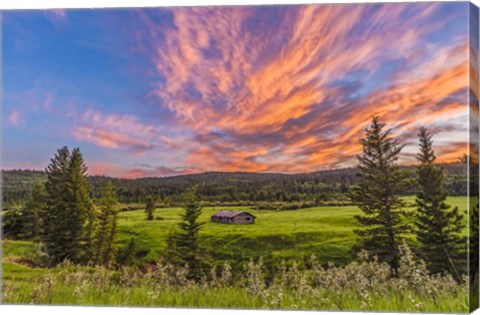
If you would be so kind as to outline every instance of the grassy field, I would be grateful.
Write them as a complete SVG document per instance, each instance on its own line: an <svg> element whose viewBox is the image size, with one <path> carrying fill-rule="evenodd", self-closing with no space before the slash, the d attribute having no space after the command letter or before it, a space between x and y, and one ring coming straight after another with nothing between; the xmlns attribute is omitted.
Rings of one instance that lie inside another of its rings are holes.
<svg viewBox="0 0 480 315"><path fill-rule="evenodd" d="M228 207L204 208L200 220L206 222L201 232L203 241L207 250L214 254L216 260L243 261L253 258L261 257L274 259L297 260L308 259L312 254L316 255L321 263L332 262L338 264L345 264L353 258L350 251L355 241L355 235L353 231L357 227L354 215L361 214L360 210L353 206L342 206L340 207L319 207L287 211L278 211L252 210L248 207ZM165 208L155 210L155 216L161 216L164 220L146 221L144 212L140 210L122 212L119 217L119 243L125 243L133 236L141 247L151 249L148 258L154 260L164 252L166 244L165 240L170 229L178 223L183 210L179 208ZM211 215L221 209L248 211L257 217L254 225L236 225L222 224L210 222ZM449 197L448 202L453 206L457 206L462 211L467 209L467 197ZM407 197L407 202L414 202L414 197Z"/></svg>
<svg viewBox="0 0 480 315"><path fill-rule="evenodd" d="M258 211L245 207L228 207L204 208L201 220L205 222L202 232L202 243L213 262L229 261L234 269L242 267L251 258L263 257L265 266L277 266L281 260L307 262L312 254L316 256L320 265L324 266L329 262L344 266L352 260L351 248L355 241L354 229L358 227L353 216L361 213L357 207L320 207L288 211ZM270 307L260 297L248 298L248 289L225 287L226 288L204 291L195 285L188 290L175 293L164 292L155 300L145 300L146 294L151 291L145 282L114 295L111 291L85 293L84 302L75 299L76 293L75 284L57 280L56 289L60 292L47 300L40 299L36 302L49 304L80 303L93 305L99 304L189 306L235 307L246 308ZM162 220L146 221L143 210L126 211L119 214L119 233L117 242L120 247L125 246L133 236L139 248L148 249L148 255L144 258L145 262L156 261L164 253L166 245L165 240L171 228L179 222L183 210L179 208L164 208L155 210L155 216L160 216ZM39 280L58 275L65 271L65 267L49 269L37 268L29 263L35 257L35 248L30 242L14 241L3 241L3 279L9 288L16 287L20 295L3 297L6 303L27 303L33 299L35 291L31 284L40 285ZM306 300L284 293L286 300L277 306L286 308L361 309L361 300L354 301L346 295L337 303L316 304L313 300L303 305L296 305L301 301ZM230 225L210 222L210 216L219 209L246 210L257 217L254 225ZM367 309L378 310L415 310L404 296L391 305L387 304L397 293L393 294L387 300L375 299ZM465 295L448 298L451 307L425 303L417 310L434 311L460 311L465 307ZM453 206L458 206L463 213L467 208L467 197L452 197L447 200ZM96 273L91 268L69 267L74 272ZM423 299L414 293L408 293L419 300ZM118 290L121 288L113 286L108 290ZM413 196L406 200L412 202Z"/></svg>

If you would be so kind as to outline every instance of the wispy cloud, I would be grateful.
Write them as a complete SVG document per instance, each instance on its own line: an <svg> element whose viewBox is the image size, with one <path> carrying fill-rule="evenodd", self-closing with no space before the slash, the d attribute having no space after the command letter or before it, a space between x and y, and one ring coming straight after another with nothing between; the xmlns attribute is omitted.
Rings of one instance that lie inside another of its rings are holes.
<svg viewBox="0 0 480 315"><path fill-rule="evenodd" d="M202 171L196 168L182 167L175 167L159 166L155 167L149 166L144 166L138 168L128 169L125 171L123 173L120 177L128 178L151 177L161 177L182 175L198 173Z"/></svg>
<svg viewBox="0 0 480 315"><path fill-rule="evenodd" d="M98 146L115 149L122 148L134 153L141 153L153 149L154 145L153 140L156 134L156 129L154 126L140 123L137 117L129 115L120 115L112 114L106 115L100 112L89 110L80 115L72 114L70 115L77 124L70 133L77 140L90 142Z"/></svg>
<svg viewBox="0 0 480 315"><path fill-rule="evenodd" d="M320 167L342 166L353 163L360 150L359 140L372 115L380 115L399 137L418 128L420 124L432 125L447 124L461 128L467 116L466 107L468 79L467 58L468 50L466 36L455 34L440 41L434 38L462 13L466 13L465 6L446 17L439 13L442 4L426 3L422 4L407 4L317 5L269 8L178 8L171 10L175 27L157 27L150 14L139 13L147 28L141 48L149 55L159 75L163 78L151 92L162 106L174 114L180 125L191 132L198 145L193 147L187 159L189 163L207 169L263 171L307 171ZM458 145L459 152L440 155L441 160L451 160L454 155L463 153L457 139L451 138L445 146Z"/></svg>
<svg viewBox="0 0 480 315"><path fill-rule="evenodd" d="M120 165L114 163L95 160L89 163L89 175L104 175L122 178L156 177L161 177L182 175L198 173L202 171L202 170L191 167L171 167L162 165L158 166L142 163L131 168L125 168Z"/></svg>

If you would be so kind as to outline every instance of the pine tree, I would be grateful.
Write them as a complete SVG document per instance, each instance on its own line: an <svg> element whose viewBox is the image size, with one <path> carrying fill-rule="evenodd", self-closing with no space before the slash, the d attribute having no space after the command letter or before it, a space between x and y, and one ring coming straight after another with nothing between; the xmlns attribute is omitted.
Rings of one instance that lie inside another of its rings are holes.
<svg viewBox="0 0 480 315"><path fill-rule="evenodd" d="M42 214L44 210L46 205L46 201L45 190L43 184L39 180L35 180L30 197L26 202L24 207L22 211L22 216L21 221L23 222L22 227L22 238L31 240L39 237L41 233L40 229L42 224L41 220Z"/></svg>
<svg viewBox="0 0 480 315"><path fill-rule="evenodd" d="M67 147L59 149L46 169L47 179L45 186L47 195L46 202L46 208L42 216L43 218L41 242L44 244L45 251L53 265L62 261L66 258L72 258L69 248L72 244L72 239L70 235L68 223L69 221L69 214L65 207L71 192L68 180L68 170L70 153Z"/></svg>
<svg viewBox="0 0 480 315"><path fill-rule="evenodd" d="M108 182L104 189L102 198L100 202L99 211L95 234L94 247L94 263L97 265L105 265L111 263L115 256L115 249L114 244L116 235L117 225L118 202L117 201L112 183Z"/></svg>
<svg viewBox="0 0 480 315"><path fill-rule="evenodd" d="M134 237L133 239L132 237L129 242L126 247L125 247L119 252L118 256L117 261L120 265L129 266L134 264L135 263L135 259L137 248Z"/></svg>
<svg viewBox="0 0 480 315"><path fill-rule="evenodd" d="M72 218L71 217L72 224L70 229L77 240L77 247L72 250L75 252L73 262L87 262L91 257L86 255L84 250L86 246L88 247L87 241L88 234L86 229L87 221L90 216L91 211L93 211L92 207L93 203L90 198L90 186L87 179L87 168L82 155L79 149L75 148L71 152L68 172L71 190L72 195L70 199L69 207Z"/></svg>
<svg viewBox="0 0 480 315"><path fill-rule="evenodd" d="M403 146L399 145L390 135L390 130L384 131L384 124L380 123L378 117L373 117L371 126L367 129L365 138L360 141L363 146L363 153L358 156L360 182L354 187L349 195L353 203L361 209L364 215L354 216L359 224L365 227L354 231L359 236L356 248L360 250L365 250L372 256L377 256L380 261L388 262L394 276L398 276L399 260L399 247L405 234L408 230L408 226L404 223L405 211L405 203L399 195L407 189L411 183L409 173L400 169L397 163Z"/></svg>
<svg viewBox="0 0 480 315"><path fill-rule="evenodd" d="M84 229L84 235L83 254L82 263L92 263L92 257L94 257L95 245L95 230L97 222L97 218L99 215L98 207L92 202L88 207L90 209L87 214L86 219L86 223Z"/></svg>
<svg viewBox="0 0 480 315"><path fill-rule="evenodd" d="M182 216L182 220L178 225L179 231L169 236L169 251L175 250L170 260L181 265L188 265L188 276L190 279L199 280L201 276L204 265L199 257L200 252L199 233L204 223L197 221L202 212L202 208L199 203L194 191L192 191L185 195L185 203L184 207L185 211Z"/></svg>
<svg viewBox="0 0 480 315"><path fill-rule="evenodd" d="M419 140L420 152L417 156L417 160L421 163L417 166L417 188L416 199L417 213L415 222L417 239L419 243L420 257L424 259L430 272L434 274L438 273L449 272L459 281L463 262L466 258L466 241L461 235L462 230L464 229L463 218L457 207L451 209L451 206L446 203L447 193L444 181L444 172L443 167L436 167L434 164L436 157L432 145L432 134L422 127L419 132Z"/></svg>
<svg viewBox="0 0 480 315"><path fill-rule="evenodd" d="M84 225L90 211L92 203L89 197L89 188L86 178L86 173L87 169L82 156L78 148L70 152L67 147L61 147L57 152L46 169L47 177L47 181L45 185L46 195L46 206L42 216L43 220L41 237L38 239L44 246L46 252L50 259L51 264L56 264L61 262L66 259L76 263L82 262L85 239Z"/></svg>
<svg viewBox="0 0 480 315"><path fill-rule="evenodd" d="M178 258L178 251L176 247L176 242L177 232L175 228L171 228L168 233L167 235L166 242L167 243L165 255L165 259L170 263L174 265L179 265L182 263L181 262Z"/></svg>
<svg viewBox="0 0 480 315"><path fill-rule="evenodd" d="M147 218L145 219L149 220L153 220L154 218L155 204L155 200L153 196L152 195L148 195L146 199L146 207L145 211Z"/></svg>

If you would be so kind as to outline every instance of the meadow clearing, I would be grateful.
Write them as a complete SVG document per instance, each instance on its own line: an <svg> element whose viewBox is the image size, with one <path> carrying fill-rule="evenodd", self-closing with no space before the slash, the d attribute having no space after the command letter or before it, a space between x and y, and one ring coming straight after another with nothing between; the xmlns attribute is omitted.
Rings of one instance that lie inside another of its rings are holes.
<svg viewBox="0 0 480 315"><path fill-rule="evenodd" d="M388 268L379 264L353 261L351 249L355 242L354 230L357 226L353 216L361 212L354 206L318 207L287 211L275 211L253 210L248 207L205 207L199 221L205 222L201 232L201 238L205 253L209 256L212 264L218 266L218 285L207 279L199 283L191 283L182 277L182 272L162 265L160 274L157 268L140 271L126 268L121 270L113 271L100 267L61 266L48 269L35 266L36 247L30 242L3 240L3 303L166 306L255 308L396 310L462 312L468 307L468 294L464 287L446 279L436 279L419 273L423 279L412 279L407 276L398 280L406 283L395 284L385 278ZM149 250L142 259L145 265L160 261L166 247L166 239L169 232L180 220L182 208L158 208L154 216L162 218L146 222L143 210L123 211L118 215L118 247L125 246L133 236L138 248ZM210 222L210 216L219 209L242 210L248 211L257 217L254 225L230 225ZM467 197L448 197L448 203L462 210L467 208ZM324 271L318 275L322 280L323 285L332 282L321 290L311 284L316 279L312 274L316 268ZM229 284L228 278L223 284L219 279L228 276L229 268L242 277ZM373 281L367 289L357 285L369 277ZM340 295L334 288L340 285L348 286ZM308 272L294 269L301 265L309 265ZM323 270L329 263L339 267ZM278 271L284 260L286 269ZM422 280L420 290L414 282ZM414 197L407 197L407 202L414 202ZM381 296L374 294L378 289L383 292ZM229 266L225 272L224 261ZM280 278L285 283L277 284ZM310 260L313 253L315 261Z"/></svg>

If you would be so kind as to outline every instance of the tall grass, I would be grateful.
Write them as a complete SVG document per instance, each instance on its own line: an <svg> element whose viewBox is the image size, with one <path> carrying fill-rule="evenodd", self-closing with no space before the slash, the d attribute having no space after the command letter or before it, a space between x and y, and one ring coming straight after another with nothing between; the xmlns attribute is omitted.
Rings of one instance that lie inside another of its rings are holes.
<svg viewBox="0 0 480 315"><path fill-rule="evenodd" d="M187 279L187 268L178 268L169 264L159 263L143 271L132 268L125 268L118 270L110 270L103 267L89 268L74 266L67 263L41 274L37 274L27 281L17 281L10 279L4 282L2 301L9 304L53 304L191 307L268 309L343 310L431 312L468 312L468 291L467 278L458 284L450 275L429 275L423 263L416 261L408 248L403 245L402 266L398 279L391 276L389 265L368 258L365 254L359 255L358 260L342 267L331 265L324 268L313 255L306 269L300 269L296 262L289 266L282 262L273 277L267 276L262 260L252 260L243 266L243 270L233 270L228 262L219 267L214 267L197 282Z"/></svg>

